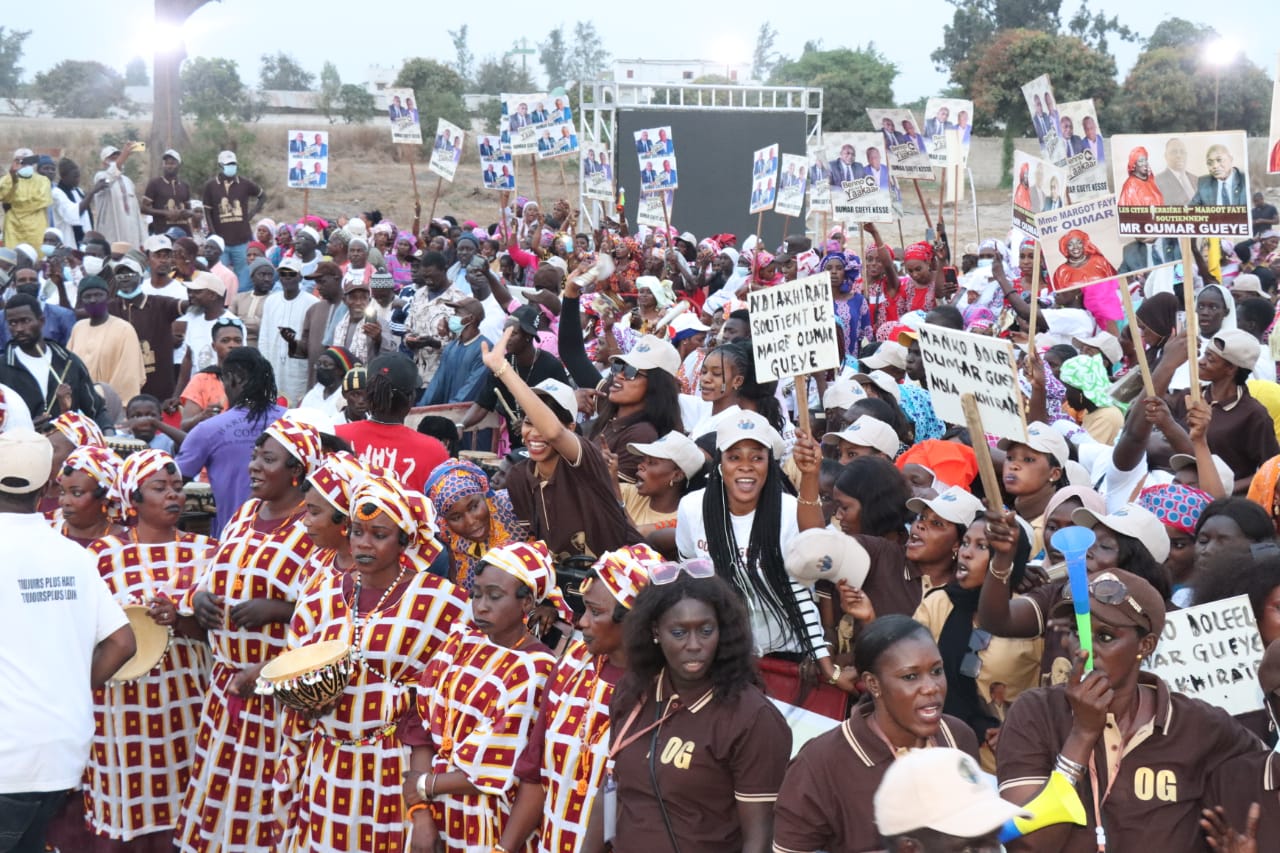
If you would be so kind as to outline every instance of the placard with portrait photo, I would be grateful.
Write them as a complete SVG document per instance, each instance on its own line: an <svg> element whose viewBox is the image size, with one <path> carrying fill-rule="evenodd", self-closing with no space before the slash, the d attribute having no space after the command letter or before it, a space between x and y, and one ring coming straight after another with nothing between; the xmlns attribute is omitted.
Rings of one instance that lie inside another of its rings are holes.
<svg viewBox="0 0 1280 853"><path fill-rule="evenodd" d="M290 130L288 134L286 172L286 179L288 188L311 189L326 189L328 184L329 163L329 135L328 131L302 130Z"/></svg>
<svg viewBox="0 0 1280 853"><path fill-rule="evenodd" d="M1117 203L1113 195L1037 214L1036 225L1040 233L1041 256L1049 272L1047 287L1055 292L1075 289L1099 282L1115 279L1118 268L1123 261L1123 251L1118 226Z"/></svg>
<svg viewBox="0 0 1280 853"><path fill-rule="evenodd" d="M386 112L389 118L393 143L423 145L423 140L417 103L412 89L385 89L375 95L375 105Z"/></svg>
<svg viewBox="0 0 1280 853"><path fill-rule="evenodd" d="M923 135L928 145L931 162L938 167L959 165L966 159L972 136L973 101L969 100L949 98L931 98L926 103ZM956 136L949 136L947 131L956 131Z"/></svg>
<svg viewBox="0 0 1280 853"><path fill-rule="evenodd" d="M1042 156L1052 164L1062 159L1060 133L1060 112L1055 100L1049 76L1045 73L1022 86L1022 91L1030 113L1033 129L1040 145Z"/></svg>
<svg viewBox="0 0 1280 853"><path fill-rule="evenodd" d="M552 123L546 105L546 93L518 94L503 93L500 97L502 105L500 124L504 134L504 148L514 155L534 154L538 152L539 139L545 126L549 128Z"/></svg>
<svg viewBox="0 0 1280 853"><path fill-rule="evenodd" d="M883 148L880 156L888 164L890 175L898 179L908 179L934 181L933 164L929 155L928 141L920 131L920 127L911 111L903 109L868 109L867 113L874 128L880 131Z"/></svg>
<svg viewBox="0 0 1280 853"><path fill-rule="evenodd" d="M777 174L779 166L778 146L774 144L755 151L752 157L752 177L749 213L753 214L772 209L776 201L777 191Z"/></svg>
<svg viewBox="0 0 1280 853"><path fill-rule="evenodd" d="M1039 213L1064 207L1070 202L1066 189L1067 183L1067 174L1066 170L1038 157L1015 149L1014 158L1012 205L1012 223L1014 228L1033 238L1040 236L1034 218Z"/></svg>
<svg viewBox="0 0 1280 853"><path fill-rule="evenodd" d="M608 146L597 143L589 143L581 151L579 174L584 197L605 202L612 202L614 198L614 175L613 168L609 155Z"/></svg>
<svg viewBox="0 0 1280 853"><path fill-rule="evenodd" d="M1246 135L1244 131L1119 135L1112 138L1112 175L1118 192L1120 236L1177 237L1181 236L1247 238L1252 234Z"/></svg>
<svg viewBox="0 0 1280 853"><path fill-rule="evenodd" d="M831 208L830 166L828 162L826 149L821 146L810 146L807 150L806 158L807 162L807 189L810 213L829 213Z"/></svg>
<svg viewBox="0 0 1280 853"><path fill-rule="evenodd" d="M430 171L451 182L453 181L462 153L465 134L461 128L442 118L438 120L436 133L434 139L432 155L428 165Z"/></svg>
<svg viewBox="0 0 1280 853"><path fill-rule="evenodd" d="M892 222L894 217L893 201L896 185L887 165L881 159L883 136L879 133L843 134L844 139L836 158L830 166L832 175L840 178L840 185L830 189L832 213L835 220L848 223L865 222Z"/></svg>
<svg viewBox="0 0 1280 853"><path fill-rule="evenodd" d="M1072 202L1083 202L1111 194L1106 166L1106 144L1100 129L1093 99L1059 103L1059 157L1055 164L1067 170L1068 191Z"/></svg>
<svg viewBox="0 0 1280 853"><path fill-rule="evenodd" d="M798 217L802 214L804 204L807 181L806 156L793 154L782 154L780 172L778 179L778 193L774 211L785 216Z"/></svg>

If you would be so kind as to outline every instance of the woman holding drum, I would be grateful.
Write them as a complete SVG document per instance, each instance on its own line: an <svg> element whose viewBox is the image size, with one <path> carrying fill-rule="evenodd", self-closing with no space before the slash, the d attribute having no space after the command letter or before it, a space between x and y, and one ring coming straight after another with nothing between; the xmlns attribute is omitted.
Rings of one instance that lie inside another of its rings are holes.
<svg viewBox="0 0 1280 853"><path fill-rule="evenodd" d="M435 516L427 499L387 478L371 477L354 486L350 497L349 538L355 568L317 576L316 586L298 602L290 629L292 656L304 655L313 644L336 640L351 650L350 680L334 703L290 714L278 781L294 796L283 843L276 849L283 852L404 850L406 823L400 783L409 765L410 749L401 739L407 716L415 719L414 689L432 655L444 645L452 625L463 620L467 604L450 582L426 570L442 548L431 535ZM275 665L263 671L263 680L268 682ZM324 475L313 480L316 489L323 487ZM288 695L277 690L277 697L289 702ZM321 473L331 466L332 458L321 467Z"/></svg>

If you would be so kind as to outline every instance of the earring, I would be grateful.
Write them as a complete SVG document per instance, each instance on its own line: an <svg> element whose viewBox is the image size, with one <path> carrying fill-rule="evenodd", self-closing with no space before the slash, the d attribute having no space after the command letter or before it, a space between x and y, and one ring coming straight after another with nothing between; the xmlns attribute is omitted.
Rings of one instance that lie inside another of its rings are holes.
<svg viewBox="0 0 1280 853"><path fill-rule="evenodd" d="M721 393L726 393L728 389L727 383L722 383Z"/></svg>
<svg viewBox="0 0 1280 853"><path fill-rule="evenodd" d="M654 636L652 641L654 645L659 644L659 638L655 636Z"/></svg>
<svg viewBox="0 0 1280 853"><path fill-rule="evenodd" d="M350 533L350 529L349 525L344 525L341 529L341 535L344 537L348 537Z"/></svg>
<svg viewBox="0 0 1280 853"><path fill-rule="evenodd" d="M669 488L674 488L676 485L676 481L677 480L673 479L669 482Z"/></svg>

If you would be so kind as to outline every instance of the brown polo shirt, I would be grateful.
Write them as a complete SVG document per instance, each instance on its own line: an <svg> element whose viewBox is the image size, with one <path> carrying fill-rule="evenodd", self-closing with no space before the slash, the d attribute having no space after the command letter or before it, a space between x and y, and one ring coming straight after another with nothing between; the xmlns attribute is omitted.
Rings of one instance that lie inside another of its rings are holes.
<svg viewBox="0 0 1280 853"><path fill-rule="evenodd" d="M145 206L167 211L186 210L190 209L191 191L189 184L179 178L169 181L161 175L151 179L145 187L142 202ZM191 231L189 222L185 220L174 222L164 218L154 217L148 228L150 235L162 234L175 225L190 235Z"/></svg>
<svg viewBox="0 0 1280 853"><path fill-rule="evenodd" d="M1210 777L1204 796L1204 807L1223 806L1230 825L1239 832L1244 832L1249 808L1255 801L1262 807L1257 837L1259 851L1280 850L1280 756L1273 752L1251 752L1221 764Z"/></svg>
<svg viewBox="0 0 1280 853"><path fill-rule="evenodd" d="M1208 779L1226 760L1262 750L1262 744L1223 710L1170 690L1163 680L1149 673L1139 673L1139 689L1154 693L1155 718L1123 744L1112 716L1093 753L1092 764L1098 778L1097 788L1109 851L1158 851L1162 853L1204 853L1207 849L1198 823ZM1045 783L1072 728L1073 718L1064 685L1027 691L1012 705L1002 729L997 749L997 771L1001 792ZM1077 788L1088 817L1087 826L1072 826L1061 853L1096 853L1094 794L1088 770Z"/></svg>
<svg viewBox="0 0 1280 853"><path fill-rule="evenodd" d="M1224 404L1212 399L1211 389L1205 389L1204 398L1211 406L1212 414L1206 437L1210 450L1221 457L1231 469L1236 480L1251 477L1265 461L1280 453L1272 418L1264 406L1250 395L1247 385L1238 385L1238 398ZM1174 418L1185 427L1187 411L1185 395L1175 393L1170 401L1170 409Z"/></svg>
<svg viewBox="0 0 1280 853"><path fill-rule="evenodd" d="M894 613L912 617L920 604L926 591L926 581L905 556L905 549L902 545L877 536L855 535L855 539L866 549L870 558L869 572L863 584L863 589L878 616Z"/></svg>
<svg viewBox="0 0 1280 853"><path fill-rule="evenodd" d="M125 300L117 296L110 299L108 306L109 313L126 321L135 329L143 354L145 377L141 392L153 395L163 402L175 395L177 375L173 361L174 349L173 323L183 316L180 302L168 297L151 294L145 294L135 300Z"/></svg>
<svg viewBox="0 0 1280 853"><path fill-rule="evenodd" d="M895 757L889 746L868 724L875 704L865 696L841 726L810 741L802 748L788 768L775 806L773 850L779 853L814 853L864 853L883 849L874 819L873 796ZM972 730L960 720L944 714L938 734L932 739L931 746L957 748L977 759L978 743Z"/></svg>
<svg viewBox="0 0 1280 853"><path fill-rule="evenodd" d="M710 691L676 712L652 733L646 733L615 755L618 813L614 853L667 853L674 850L666 830L651 774L651 767L680 850L701 853L740 853L743 842L737 807L740 802L772 804L777 798L791 750L791 732L783 716L758 688L749 685L733 699L718 701ZM644 699L630 731L640 732L664 713L673 690L664 674ZM611 739L615 743L632 711L611 710Z"/></svg>
<svg viewBox="0 0 1280 853"><path fill-rule="evenodd" d="M257 184L237 176L231 179L219 176L211 179L204 187L202 201L206 216L213 231L224 239L228 247L246 244L252 239L250 221L252 203L264 192Z"/></svg>

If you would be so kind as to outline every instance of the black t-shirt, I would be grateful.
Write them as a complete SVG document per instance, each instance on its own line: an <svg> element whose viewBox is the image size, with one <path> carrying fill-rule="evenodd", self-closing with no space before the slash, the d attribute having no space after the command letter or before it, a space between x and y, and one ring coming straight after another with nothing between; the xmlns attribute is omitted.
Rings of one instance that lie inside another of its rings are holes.
<svg viewBox="0 0 1280 853"><path fill-rule="evenodd" d="M143 202L146 206L167 211L190 209L191 191L188 183L178 178L170 181L158 175L150 180L144 190ZM191 231L187 221L171 221L164 218L154 217L148 228L150 234L164 234L170 227L177 226L190 235Z"/></svg>
<svg viewBox="0 0 1280 853"><path fill-rule="evenodd" d="M1253 231L1255 238L1267 230L1277 228L1278 224L1274 223L1270 224L1257 224L1258 218L1271 220L1275 220L1280 214L1274 205L1264 203L1252 209L1252 218L1254 222Z"/></svg>

